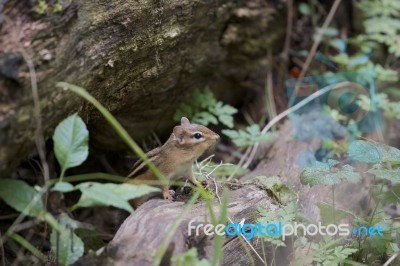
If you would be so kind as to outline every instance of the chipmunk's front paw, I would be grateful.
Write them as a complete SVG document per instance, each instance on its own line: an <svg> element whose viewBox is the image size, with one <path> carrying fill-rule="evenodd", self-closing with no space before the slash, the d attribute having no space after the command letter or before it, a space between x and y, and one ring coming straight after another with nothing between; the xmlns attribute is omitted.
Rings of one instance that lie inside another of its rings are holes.
<svg viewBox="0 0 400 266"><path fill-rule="evenodd" d="M165 200L172 200L175 195L175 191L173 190L168 190L163 192L163 196Z"/></svg>

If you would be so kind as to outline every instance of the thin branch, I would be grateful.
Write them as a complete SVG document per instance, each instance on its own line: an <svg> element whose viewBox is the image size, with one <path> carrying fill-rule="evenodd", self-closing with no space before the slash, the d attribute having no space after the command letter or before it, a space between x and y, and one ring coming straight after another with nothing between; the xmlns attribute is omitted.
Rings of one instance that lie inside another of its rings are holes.
<svg viewBox="0 0 400 266"><path fill-rule="evenodd" d="M1 256L2 266L6 266L5 255L2 236L1 234L1 230L0 232L0 248Z"/></svg>
<svg viewBox="0 0 400 266"><path fill-rule="evenodd" d="M338 89L349 86L353 83L348 81L344 81L339 83L331 85L325 87L320 90L318 90L306 98L290 108L284 111L275 117L265 126L261 132L261 134L265 134L276 124L282 119L285 117L301 108L313 100L325 94L326 93L332 91L330 90ZM259 146L258 142L257 144L255 144L253 149L247 161L243 166L243 167L247 168L251 163L254 158L256 153ZM237 166L240 167L240 164Z"/></svg>
<svg viewBox="0 0 400 266"><path fill-rule="evenodd" d="M317 50L320 43L322 39L322 35L326 28L328 27L332 20L334 15L336 12L341 0L335 0L329 13L322 26L320 30L320 33L317 34L314 42L311 48L303 67L299 77L300 78L304 77L308 70Z"/></svg>
<svg viewBox="0 0 400 266"><path fill-rule="evenodd" d="M252 150L252 147L251 146L247 148L244 155L242 157L237 165L237 167L235 169L227 179L227 181L229 181L234 177L237 172L242 166L244 162L247 158Z"/></svg>
<svg viewBox="0 0 400 266"><path fill-rule="evenodd" d="M276 107L274 99L273 87L272 68L272 53L271 48L268 48L268 60L267 77L265 87L265 101L267 113L269 120L273 119L277 114Z"/></svg>
<svg viewBox="0 0 400 266"><path fill-rule="evenodd" d="M46 150L41 118L41 114L40 101L38 91L36 73L34 64L30 57L25 50L22 50L22 55L28 67L30 76L31 84L32 94L34 105L34 116L36 124L35 137L36 146L38 151L42 166L44 180L44 184L48 182L50 178L48 164L46 158Z"/></svg>
<svg viewBox="0 0 400 266"><path fill-rule="evenodd" d="M400 253L396 253L394 254L390 257L388 261L387 260L383 266L389 266L391 262L393 262L399 254Z"/></svg>
<svg viewBox="0 0 400 266"><path fill-rule="evenodd" d="M285 38L283 51L282 53L286 64L288 60L288 55L290 47L291 37L292 33L293 21L293 0L288 0L287 3L287 18L286 33Z"/></svg>

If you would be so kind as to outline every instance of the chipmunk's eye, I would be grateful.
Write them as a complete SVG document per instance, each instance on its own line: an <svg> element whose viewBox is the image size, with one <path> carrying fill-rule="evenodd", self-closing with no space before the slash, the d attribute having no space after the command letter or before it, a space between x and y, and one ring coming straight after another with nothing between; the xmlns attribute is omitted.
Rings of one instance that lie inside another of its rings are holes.
<svg viewBox="0 0 400 266"><path fill-rule="evenodd" d="M202 133L198 132L197 132L195 133L194 133L192 137L194 137L196 139L201 139L203 137Z"/></svg>

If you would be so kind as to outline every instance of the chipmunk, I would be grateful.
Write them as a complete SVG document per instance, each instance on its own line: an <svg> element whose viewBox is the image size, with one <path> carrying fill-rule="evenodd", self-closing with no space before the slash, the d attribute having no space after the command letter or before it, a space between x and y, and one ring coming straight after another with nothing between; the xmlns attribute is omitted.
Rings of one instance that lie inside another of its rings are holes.
<svg viewBox="0 0 400 266"><path fill-rule="evenodd" d="M201 156L204 152L212 146L219 140L220 136L211 130L204 126L190 123L190 121L185 117L181 117L181 125L174 127L173 132L165 144L158 148L152 150L146 154L149 159L159 170L164 177L168 180L186 178L194 185L199 185L199 182L196 180L192 171L192 165L197 158ZM127 178L134 178L131 183L136 184L146 183L146 181L153 180L158 180L144 163L139 161L134 164ZM162 190L163 199L171 199L171 195L172 191L169 191L169 184L160 186Z"/></svg>

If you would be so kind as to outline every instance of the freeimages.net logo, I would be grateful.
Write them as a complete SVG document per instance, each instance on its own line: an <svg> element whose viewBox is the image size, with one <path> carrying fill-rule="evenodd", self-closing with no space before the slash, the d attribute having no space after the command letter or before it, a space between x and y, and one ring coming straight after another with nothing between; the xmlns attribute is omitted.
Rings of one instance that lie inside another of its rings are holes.
<svg viewBox="0 0 400 266"><path fill-rule="evenodd" d="M252 240L255 236L262 237L276 237L280 238L284 241L287 236L316 236L314 235L329 236L351 236L351 234L358 236L383 236L383 228L379 225L369 227L363 226L356 228L351 228L349 224L343 224L335 225L337 224L322 225L320 221L318 224L310 224L306 225L296 222L292 224L290 223L283 224L282 222L263 224L259 222L256 224L252 224L241 222L242 223L237 222L226 225L222 224L218 224L215 226L211 224L196 223L194 219L191 219L188 224L188 235L191 236L193 234L197 236L204 234L208 236L212 236L216 234L220 236L239 236L243 235L247 240Z"/></svg>

